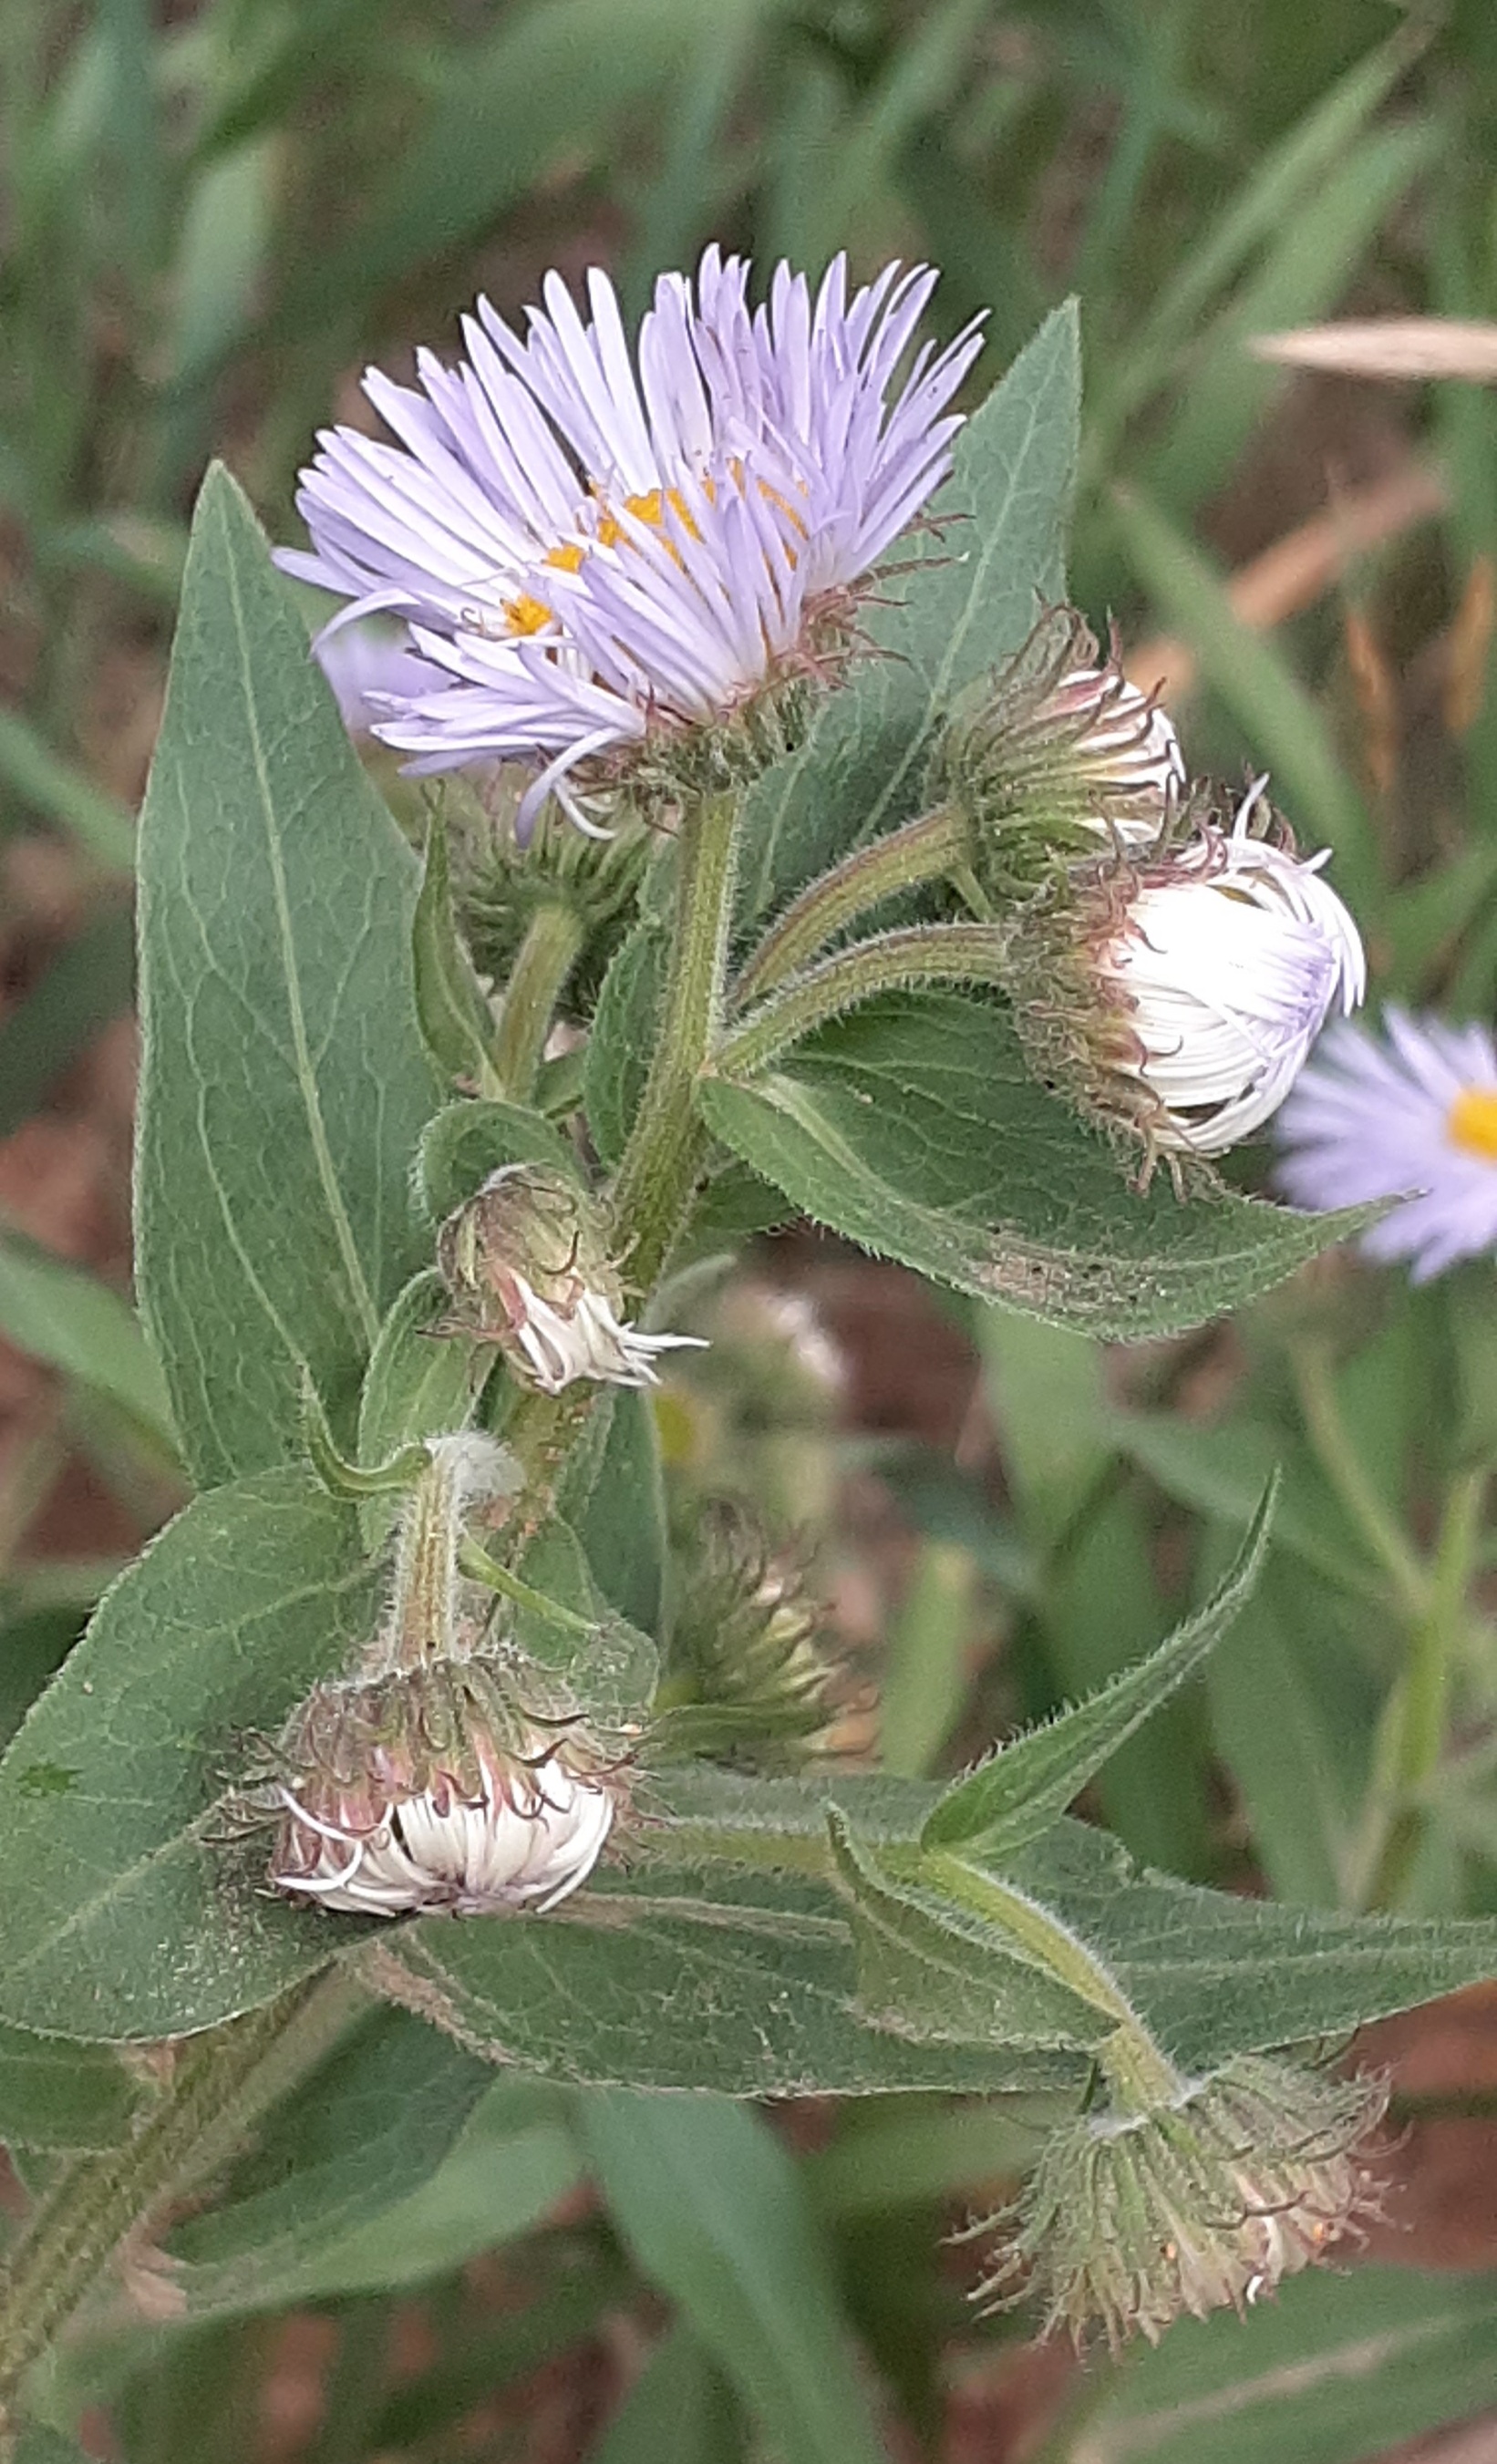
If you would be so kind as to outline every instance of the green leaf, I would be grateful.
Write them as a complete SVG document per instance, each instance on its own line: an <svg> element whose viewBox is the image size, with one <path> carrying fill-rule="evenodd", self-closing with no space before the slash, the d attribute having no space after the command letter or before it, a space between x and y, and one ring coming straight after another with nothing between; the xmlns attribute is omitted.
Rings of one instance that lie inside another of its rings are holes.
<svg viewBox="0 0 1497 2464"><path fill-rule="evenodd" d="M565 1138L539 1114L498 1098L460 1102L447 1107L431 1119L420 1141L418 1173L427 1210L432 1222L439 1222L477 1192L493 1172L510 1163L537 1164L579 1177L577 1156Z"/></svg>
<svg viewBox="0 0 1497 2464"><path fill-rule="evenodd" d="M1367 1656L1368 1615L1362 1604L1275 1551L1257 1594L1244 1611L1232 1649L1214 1663L1208 1677L1212 1731L1219 1754L1243 1795L1255 1851L1278 1900L1332 1907L1353 1903L1365 1883L1366 1835L1362 1815L1384 1690Z"/></svg>
<svg viewBox="0 0 1497 2464"><path fill-rule="evenodd" d="M7 1013L0 1026L0 1137L9 1137L39 1107L50 1090L107 1023L129 1009L134 995L134 917L123 905L111 900L100 905Z"/></svg>
<svg viewBox="0 0 1497 2464"><path fill-rule="evenodd" d="M1088 2415L1085 2450L1090 2464L1353 2464L1497 2406L1497 2278L1364 2265L1346 2275L1315 2270L1284 2284L1276 2298L1239 2321L1226 2315L1178 2324L1156 2351L1138 2353L1117 2376L1117 2390Z"/></svg>
<svg viewBox="0 0 1497 2464"><path fill-rule="evenodd" d="M408 1444L466 1428L472 1419L476 1397L492 1365L494 1350L453 1335L434 1336L430 1331L449 1306L445 1288L435 1271L426 1270L412 1279L388 1311L371 1356L361 1399L356 1450L358 1464L370 1470L387 1463ZM368 1498L360 1508L366 1547L377 1548L390 1530L397 1501L388 1495Z"/></svg>
<svg viewBox="0 0 1497 2464"><path fill-rule="evenodd" d="M588 1621L591 1631L580 1635L573 1624L554 1621L525 1607L516 1609L514 1631L518 1647L542 1665L553 1670L567 1683L584 1711L607 1727L637 1727L648 1712L657 1679L658 1661L653 1641L617 1613L595 1578L576 1533L561 1518L553 1518L528 1546L517 1569L524 1581L566 1612Z"/></svg>
<svg viewBox="0 0 1497 2464"><path fill-rule="evenodd" d="M720 2099L677 2100L618 2093L589 2097L578 2105L583 2139L614 2219L646 2276L671 2299L752 2410L783 2464L877 2464L884 2454L851 2355L829 2262L794 2162L758 2114Z"/></svg>
<svg viewBox="0 0 1497 2464"><path fill-rule="evenodd" d="M43 2150L97 2150L118 2145L129 2137L142 2102L141 2087L112 2052L95 2046L38 2036L0 2025L0 2137L8 2145Z"/></svg>
<svg viewBox="0 0 1497 2464"><path fill-rule="evenodd" d="M858 1841L839 1808L828 1810L828 1833L839 1883L848 1902L858 1957L859 2001L871 2022L912 2038L978 2043L993 2039L1024 2046L1085 2049L1101 2043L1116 2021L1051 1976L995 1927L894 1873L874 1850Z"/></svg>
<svg viewBox="0 0 1497 2464"><path fill-rule="evenodd" d="M22 2425L14 2451L13 2464L90 2464L85 2452L73 2438L65 2436L49 2425L33 2421Z"/></svg>
<svg viewBox="0 0 1497 2464"><path fill-rule="evenodd" d="M921 1831L922 1845L980 1850L984 1862L998 1865L1057 1820L1101 1766L1146 1720L1201 1667L1256 1585L1266 1555L1277 1491L1276 1480L1263 1496L1243 1550L1215 1595L1149 1656L1081 1704L1008 1744L953 1786L935 1808Z"/></svg>
<svg viewBox="0 0 1497 2464"><path fill-rule="evenodd" d="M165 712L141 828L141 960L143 1052L138 1165L138 1269L143 1309L163 1362L186 1459L203 1485L297 1456L302 1378L309 1374L335 1420L350 1426L360 1375L384 1314L427 1247L409 1195L411 1156L435 1092L414 1011L409 961L415 863L357 759L248 506L229 475L215 469L199 497Z"/></svg>
<svg viewBox="0 0 1497 2464"><path fill-rule="evenodd" d="M492 2057L578 2083L716 2091L738 2096L875 2092L910 2086L984 2092L1083 2087L1087 2068L1081 2059L993 2044L908 2043L867 2024L858 2012L855 1960L845 1907L828 1881L813 1873L739 1872L672 1850L656 1788L647 1790L627 1872L609 1866L545 1922L459 1925L425 1921L377 1941L362 1957L368 1982ZM824 1862L825 1822L817 1791L801 1802L809 1851ZM710 1800L741 1811L764 1784L720 1790L716 1774L703 1784ZM915 1828L933 1792L899 1792L892 1801L905 1830ZM891 1782L855 1783L861 1809L871 1788L883 1807ZM688 1785L671 1776L671 1798Z"/></svg>
<svg viewBox="0 0 1497 2464"><path fill-rule="evenodd" d="M534 2082L495 2082L492 2068L405 2013L377 2009L262 2126L254 2151L234 2169L224 2199L207 2214L179 2227L168 2244L176 2280L195 2317L284 2307L288 2302L408 2285L460 2264L478 2251L528 2228L577 2179L581 2158L561 2125L557 2099Z"/></svg>
<svg viewBox="0 0 1497 2464"><path fill-rule="evenodd" d="M173 1522L106 1595L86 1635L23 1725L0 1766L0 1830L14 1866L0 1906L0 2015L20 2025L92 2039L153 2038L202 2029L261 2004L319 1966L350 1937L317 1911L297 1910L263 1890L270 1837L227 1839L221 1803L226 1783L244 1772L250 1738L275 1729L310 1683L349 1664L376 1620L381 1581L363 1554L355 1514L327 1497L306 1471L282 1471L201 1497Z"/></svg>
<svg viewBox="0 0 1497 2464"><path fill-rule="evenodd" d="M1133 1340L1184 1330L1241 1305L1365 1221L1365 1210L1310 1216L1230 1195L1178 1201L1160 1175L1144 1194L1130 1188L1112 1151L1034 1084L1003 1010L955 995L935 993L880 1000L806 1041L788 1067L748 1087L707 1078L698 1093L711 1131L802 1210L867 1248L977 1296L1111 1337Z"/></svg>
<svg viewBox="0 0 1497 2464"><path fill-rule="evenodd" d="M452 908L448 837L438 818L429 823L421 888L413 919L413 961L416 1008L429 1051L437 1067L450 1078L473 1078L485 1092L493 1086L491 1048L494 1021L459 935Z"/></svg>
<svg viewBox="0 0 1497 2464"><path fill-rule="evenodd" d="M1052 314L959 435L953 475L933 502L930 531L900 542L898 570L880 578L879 604L862 611L862 624L878 655L859 662L848 684L826 702L803 751L771 770L745 800L739 904L745 921L768 913L862 838L898 825L916 808L930 730L957 693L1020 649L1043 605L1065 596L1064 540L1076 463L1080 376L1078 321L1073 302Z"/></svg>
<svg viewBox="0 0 1497 2464"><path fill-rule="evenodd" d="M122 1407L169 1451L172 1445L170 1409L162 1375L127 1302L88 1271L62 1260L15 1234L0 1233L0 1331L18 1349L89 1386Z"/></svg>
<svg viewBox="0 0 1497 2464"><path fill-rule="evenodd" d="M643 1091L653 1049L665 986L670 937L658 924L647 920L636 926L616 953L607 969L589 1033L585 1058L583 1097L589 1131L603 1163L611 1169L620 1161Z"/></svg>
<svg viewBox="0 0 1497 2464"><path fill-rule="evenodd" d="M648 1394L622 1390L615 1393L604 1453L577 1520L577 1534L593 1577L608 1602L636 1628L655 1637L661 1633L667 1559L666 1505L652 1402Z"/></svg>

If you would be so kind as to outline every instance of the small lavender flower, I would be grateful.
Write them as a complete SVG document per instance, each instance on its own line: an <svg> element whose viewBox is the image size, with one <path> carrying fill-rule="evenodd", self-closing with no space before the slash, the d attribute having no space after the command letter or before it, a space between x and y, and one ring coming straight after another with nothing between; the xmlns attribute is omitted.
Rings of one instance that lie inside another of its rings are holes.
<svg viewBox="0 0 1497 2464"><path fill-rule="evenodd" d="M524 828L549 794L585 829L574 778L655 731L715 725L820 649L837 598L867 572L945 476L958 420L946 407L980 346L974 327L941 353L924 345L897 391L894 374L935 285L934 273L892 267L848 299L845 261L837 259L813 300L804 277L777 268L767 307L750 311L747 264L708 248L695 276L662 275L631 359L614 292L602 272L588 275L589 324L553 273L522 341L483 299L462 325L468 357L451 370L421 352L418 393L369 371L364 389L399 442L391 446L344 428L325 432L297 496L313 549L280 552L285 569L348 600L335 625L382 612L402 617L425 667L426 688L387 692L374 731L426 773L509 759L540 765L520 809Z"/></svg>
<svg viewBox="0 0 1497 2464"><path fill-rule="evenodd" d="M1360 1246L1376 1259L1408 1259L1413 1281L1423 1283L1458 1262L1497 1247L1497 1042L1483 1024L1452 1026L1434 1019L1417 1020L1390 1005L1382 1038L1364 1028L1341 1023L1324 1036L1276 1125L1285 1150L1277 1169L1278 1183L1296 1205L1324 1210L1401 1195L1409 1200L1361 1236Z"/></svg>

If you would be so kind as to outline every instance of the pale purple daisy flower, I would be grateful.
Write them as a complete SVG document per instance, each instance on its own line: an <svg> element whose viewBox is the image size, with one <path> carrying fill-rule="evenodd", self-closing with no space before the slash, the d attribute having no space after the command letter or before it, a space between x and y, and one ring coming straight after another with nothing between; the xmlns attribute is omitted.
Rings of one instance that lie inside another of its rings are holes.
<svg viewBox="0 0 1497 2464"><path fill-rule="evenodd" d="M1230 835L1208 829L1140 875L1140 885L1098 955L1105 982L1123 991L1132 1057L1122 1063L1157 1102L1153 1139L1160 1149L1215 1155L1252 1134L1283 1103L1332 1005L1350 1013L1365 993L1365 959L1354 921L1320 872L1328 853L1302 861L1285 846L1250 834L1248 825L1267 781L1260 780L1243 800Z"/></svg>
<svg viewBox="0 0 1497 2464"><path fill-rule="evenodd" d="M894 376L936 284L932 271L889 269L848 299L845 262L838 258L813 298L804 277L777 268L766 308L749 309L747 263L707 249L695 277L660 276L632 358L608 277L590 272L586 324L559 275L549 275L521 341L483 299L462 323L467 358L449 370L427 351L418 354L419 393L370 370L364 389L398 441L392 446L344 428L323 432L297 499L313 548L279 552L285 569L349 602L332 627L379 613L400 616L425 666L425 690L389 691L374 730L424 773L509 759L541 765L519 809L524 825L550 793L586 828L570 775L661 728L715 725L812 652L829 607L872 566L946 475L958 419L947 407L980 345L975 325L942 352L924 344L901 385Z"/></svg>
<svg viewBox="0 0 1497 2464"><path fill-rule="evenodd" d="M1383 1038L1356 1025L1338 1024L1324 1037L1280 1116L1278 1131L1285 1147L1275 1177L1293 1203L1319 1211L1400 1196L1408 1200L1362 1235L1360 1244L1369 1255L1384 1260L1408 1259L1413 1281L1424 1282L1459 1261L1497 1247L1497 1044L1486 1025L1416 1019L1393 1005L1385 1013Z"/></svg>

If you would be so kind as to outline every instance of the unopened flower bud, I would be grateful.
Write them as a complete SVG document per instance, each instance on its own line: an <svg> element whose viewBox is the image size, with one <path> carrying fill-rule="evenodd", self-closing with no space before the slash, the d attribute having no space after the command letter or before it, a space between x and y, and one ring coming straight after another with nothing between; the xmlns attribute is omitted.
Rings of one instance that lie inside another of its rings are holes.
<svg viewBox="0 0 1497 2464"><path fill-rule="evenodd" d="M295 1714L279 1743L275 1791L282 1815L270 1877L277 1889L335 1910L387 1916L442 1911L468 1914L555 1907L587 1878L605 1844L621 1792L618 1772L578 1722L539 1720L517 1706L514 1674L498 1656L436 1660L373 1679L319 1686Z"/></svg>
<svg viewBox="0 0 1497 2464"><path fill-rule="evenodd" d="M666 1667L657 1698L656 1744L760 1769L792 1767L817 1749L835 1716L835 1675L819 1647L824 1615L805 1594L799 1566L776 1558L753 1517L737 1503L720 1498L707 1505L693 1534Z"/></svg>
<svg viewBox="0 0 1497 2464"><path fill-rule="evenodd" d="M1017 2237L979 2296L1001 2307L1028 2286L1043 2303L1045 2332L1066 2329L1079 2346L1099 2330L1114 2351L1136 2330L1155 2343L1177 2318L1231 2306L1239 2313L1364 2229L1379 2212L1376 2177L1367 2145L1386 2108L1386 2085L1367 2076L1344 2080L1307 2071L1282 2059L1243 2055L1204 2079L1183 2084L1178 2100L1147 2112L1102 2112L1080 2120L1048 2139L1019 2204Z"/></svg>
<svg viewBox="0 0 1497 2464"><path fill-rule="evenodd" d="M1074 611L1057 610L1044 620L1007 670L958 711L937 759L933 787L952 795L972 818L975 869L1000 888L1030 883L1066 853L1085 855L1097 841L1135 851L1156 847L1185 802L1189 778L1174 726L1161 708L1125 677L1114 649L1104 658L1090 630Z"/></svg>
<svg viewBox="0 0 1497 2464"><path fill-rule="evenodd" d="M647 1334L622 1319L623 1287L596 1211L584 1193L561 1173L539 1166L512 1165L495 1170L476 1195L444 1222L438 1240L438 1267L453 1303L452 1325L476 1338L496 1342L521 1381L553 1396L581 1376L636 1388L656 1382L658 1354L700 1340L676 1334Z"/></svg>
<svg viewBox="0 0 1497 2464"><path fill-rule="evenodd" d="M1243 801L1230 833L1203 823L1183 845L1149 860L1093 865L1034 903L1016 938L1015 1012L1038 1068L1095 1120L1134 1128L1152 1153L1214 1156L1254 1133L1284 1101L1330 1011L1351 1012L1365 992L1365 960L1355 922L1320 872L1325 856L1301 861L1279 823L1272 836L1250 835L1247 825L1262 796L1262 781Z"/></svg>

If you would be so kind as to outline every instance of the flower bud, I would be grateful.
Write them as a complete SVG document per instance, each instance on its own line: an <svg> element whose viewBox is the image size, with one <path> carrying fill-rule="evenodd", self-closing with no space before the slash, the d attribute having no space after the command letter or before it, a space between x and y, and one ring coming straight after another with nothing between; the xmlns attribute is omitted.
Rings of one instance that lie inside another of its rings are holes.
<svg viewBox="0 0 1497 2464"><path fill-rule="evenodd" d="M1185 800L1189 779L1176 732L1166 714L1124 676L1114 647L1105 658L1089 627L1074 611L1058 610L1044 619L1007 670L958 712L936 760L934 788L951 795L970 814L975 837L974 868L997 889L1011 889L1041 876L1058 853L1085 854L1099 841L1132 851L1155 847Z"/></svg>
<svg viewBox="0 0 1497 2464"><path fill-rule="evenodd" d="M1319 871L1325 856L1300 861L1283 825L1269 817L1273 836L1248 834L1265 781L1244 798L1230 833L1203 822L1184 844L1146 860L1079 868L1031 904L1017 933L1013 980L1017 1021L1038 1069L1103 1126L1127 1125L1141 1135L1151 1154L1216 1155L1256 1132L1285 1099L1331 1009L1351 1011L1365 992L1365 959L1354 921Z"/></svg>
<svg viewBox="0 0 1497 2464"><path fill-rule="evenodd" d="M371 1679L319 1686L294 1715L279 1742L275 1793L282 1814L270 1878L276 1889L331 1909L375 1915L553 1908L587 1879L607 1838L621 1793L619 1773L578 1722L543 1720L517 1707L513 1672L496 1654L437 1660Z"/></svg>
<svg viewBox="0 0 1497 2464"><path fill-rule="evenodd" d="M704 1508L693 1531L657 1704L656 1744L758 1769L789 1769L818 1749L834 1718L834 1673L818 1648L823 1614L805 1595L799 1567L777 1560L753 1516L737 1502L716 1498Z"/></svg>
<svg viewBox="0 0 1497 2464"><path fill-rule="evenodd" d="M1387 2107L1386 2084L1365 2076L1346 2080L1306 2071L1283 2059L1242 2055L1203 2080L1183 2084L1178 2100L1146 2112L1102 2112L1078 2121L1047 2141L1019 2204L1017 2238L979 2297L1002 2307L1027 2282L1044 2304L1044 2332L1066 2328L1079 2347L1099 2329L1114 2352L1134 2330L1156 2343L1177 2317L1248 2306L1365 2228L1379 2212L1376 2177L1366 2145Z"/></svg>
<svg viewBox="0 0 1497 2464"><path fill-rule="evenodd" d="M501 1167L441 1226L437 1264L453 1304L452 1329L498 1345L520 1380L553 1396L581 1376L637 1388L657 1382L654 1361L661 1353L700 1340L674 1334L648 1335L621 1319L623 1288L596 1211L583 1193L563 1174L543 1167L518 1164Z"/></svg>

